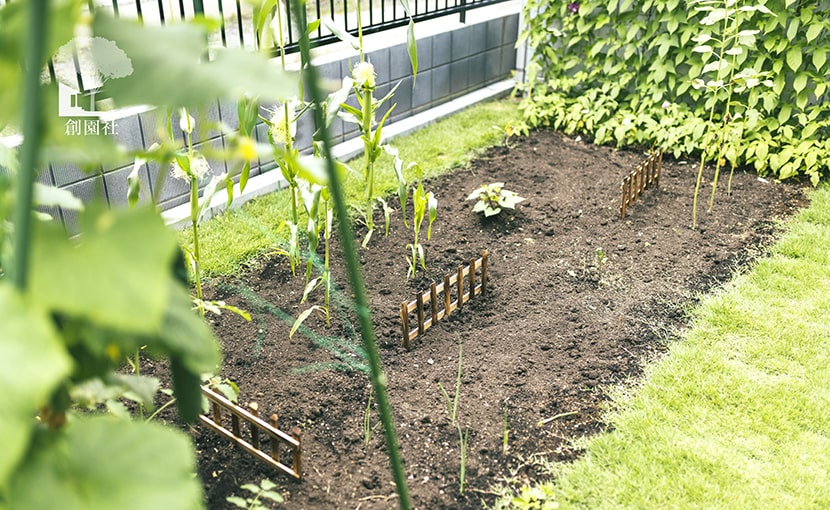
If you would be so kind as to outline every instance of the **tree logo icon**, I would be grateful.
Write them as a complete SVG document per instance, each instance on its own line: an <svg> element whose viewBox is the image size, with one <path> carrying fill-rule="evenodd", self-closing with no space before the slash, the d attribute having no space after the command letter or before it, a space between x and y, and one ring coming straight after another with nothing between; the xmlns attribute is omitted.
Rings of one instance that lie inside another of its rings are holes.
<svg viewBox="0 0 830 510"><path fill-rule="evenodd" d="M59 93L58 113L60 117L99 117L95 104L97 89L109 79L126 77L132 74L133 69L131 60L121 48L113 41L100 37L93 37L84 46L83 50L89 57L90 63L84 58L84 63L92 66L92 79L99 86L85 92L80 92L58 81ZM80 50L74 39L59 49L58 54L70 55Z"/></svg>

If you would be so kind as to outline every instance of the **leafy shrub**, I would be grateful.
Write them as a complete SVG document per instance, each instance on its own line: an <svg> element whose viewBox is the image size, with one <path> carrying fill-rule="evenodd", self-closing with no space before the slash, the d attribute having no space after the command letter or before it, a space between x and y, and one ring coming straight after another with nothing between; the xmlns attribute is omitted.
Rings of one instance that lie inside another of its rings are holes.
<svg viewBox="0 0 830 510"><path fill-rule="evenodd" d="M636 2L628 0L547 3L543 0L529 0L525 6L529 28L522 34L536 50L535 61L529 70L529 98L522 106L527 121L532 125L553 127L570 134L579 133L593 138L596 143L641 146L659 144L678 157L700 151L705 146L705 134L729 122L740 135L724 141L723 162L733 166L752 165L760 173L785 179L799 174L809 176L814 185L830 167L830 104L827 91L827 76L830 72L830 1L768 0L757 5L740 1L693 2L677 0ZM767 76L771 86L736 87L713 94L704 88L693 88L694 80L711 81L720 70L708 65L720 59L714 52L700 52L700 41L708 37L718 41L727 29L718 12L726 7L740 9L740 31L758 30L758 35L747 32L744 48L727 57L737 75ZM729 104L729 116L720 108L710 116L713 103Z"/></svg>
<svg viewBox="0 0 830 510"><path fill-rule="evenodd" d="M505 183L497 182L486 185L482 185L471 193L466 200L478 200L473 209L476 213L482 212L486 218L499 214L503 208L515 209L516 204L526 199L513 192L503 188Z"/></svg>

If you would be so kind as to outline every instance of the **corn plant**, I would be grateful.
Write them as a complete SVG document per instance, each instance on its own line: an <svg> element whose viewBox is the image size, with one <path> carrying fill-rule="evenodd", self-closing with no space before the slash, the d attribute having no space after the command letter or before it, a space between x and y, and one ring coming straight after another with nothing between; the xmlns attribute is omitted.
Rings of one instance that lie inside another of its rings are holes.
<svg viewBox="0 0 830 510"><path fill-rule="evenodd" d="M341 104L344 115L340 115L344 120L358 124L364 144L364 159L363 178L365 190L363 215L368 231L363 243L367 245L374 230L374 218L375 192L374 188L375 172L375 163L382 151L381 139L383 126L394 108L394 104L388 109L380 121L376 125L375 114L382 105L392 98L397 86L383 98L376 100L373 95L376 84L376 78L373 65L369 62L362 59L363 55L361 50L361 61L356 64L352 72L355 95L359 106L357 108L345 103Z"/></svg>
<svg viewBox="0 0 830 510"><path fill-rule="evenodd" d="M358 108L342 102L340 117L344 120L358 125L364 145L364 165L362 174L364 183L364 205L362 213L368 231L363 241L364 247L368 244L374 231L374 212L376 199L374 186L376 161L384 149L382 142L382 129L396 105L392 104L378 123L376 119L376 114L384 104L391 100L401 82L397 83L387 95L379 99L373 98L376 85L376 75L374 67L365 57L363 46L363 32L361 16L361 1L357 1L358 38L355 38L335 25L323 20L327 27L340 39L351 44L353 48L359 51L359 59L353 68L351 78ZM416 80L418 67L417 48L414 33L414 26L408 0L400 0L405 12L410 19L407 36L407 46L414 77ZM384 207L387 234L389 222L388 208Z"/></svg>
<svg viewBox="0 0 830 510"><path fill-rule="evenodd" d="M409 267L408 276L414 277L416 273L419 260L422 268L426 269L425 262L425 256L423 247L419 240L423 219L428 218L427 240L431 239L431 228L433 223L437 216L437 201L432 192L425 192L421 178L421 168L416 166L418 177L418 185L413 188L412 196L414 213L413 214L412 227L414 235L413 243L406 245L411 251L411 258L408 259Z"/></svg>
<svg viewBox="0 0 830 510"><path fill-rule="evenodd" d="M355 252L353 235L350 226L345 220L348 216L346 204L336 164L330 149L328 130L322 109L325 100L318 83L317 72L313 65L308 65L303 68L307 90L314 104L315 125L319 126L322 152L329 187L334 205L346 267L354 297L355 304L372 383L384 432L393 480L397 491L399 505L402 510L411 509L406 477L399 451L391 407L389 403L385 376L382 371L379 354L377 349L365 285L361 273L360 265ZM301 27L306 25L304 2L300 0L291 0L292 10ZM307 32L301 31L299 42L300 50L303 60L310 63L310 44Z"/></svg>

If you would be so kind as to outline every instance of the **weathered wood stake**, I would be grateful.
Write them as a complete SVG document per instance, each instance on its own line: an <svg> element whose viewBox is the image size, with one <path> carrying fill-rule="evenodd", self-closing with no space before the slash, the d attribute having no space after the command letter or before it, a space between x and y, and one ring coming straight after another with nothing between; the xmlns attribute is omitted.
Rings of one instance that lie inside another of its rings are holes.
<svg viewBox="0 0 830 510"><path fill-rule="evenodd" d="M402 323L403 345L408 351L410 347L409 330L409 322L408 303L405 302L401 304L401 310L400 312Z"/></svg>
<svg viewBox="0 0 830 510"><path fill-rule="evenodd" d="M298 442L298 446L294 450L292 456L292 469L297 473L302 473L301 449L301 441L302 433L300 428L296 427L291 430L291 436Z"/></svg>
<svg viewBox="0 0 830 510"><path fill-rule="evenodd" d="M417 307L418 329L418 333L423 335L424 331L424 309L423 294L420 292L418 292L417 297Z"/></svg>
<svg viewBox="0 0 830 510"><path fill-rule="evenodd" d="M251 443L255 449L260 449L260 432L258 427L254 423L250 423ZM248 409L254 416L259 417L258 408L258 404L255 402L250 402L247 407Z"/></svg>
<svg viewBox="0 0 830 510"><path fill-rule="evenodd" d="M463 304L464 288L463 266L459 266L457 273L457 282L456 280L458 291L458 304L457 308L461 308Z"/></svg>
<svg viewBox="0 0 830 510"><path fill-rule="evenodd" d="M482 296L486 292L487 274L487 267L488 253L485 249L482 254L481 277L481 282Z"/></svg>
<svg viewBox="0 0 830 510"><path fill-rule="evenodd" d="M451 279L449 275L445 275L444 280L444 286L443 290L444 296L444 307L445 311L444 316L445 318L449 316L451 312L451 292L450 279Z"/></svg>
<svg viewBox="0 0 830 510"><path fill-rule="evenodd" d="M270 444L271 456L276 462L280 462L280 457L279 442L276 438L272 437L270 439ZM277 414L272 414L269 419L269 423L277 430L279 421Z"/></svg>

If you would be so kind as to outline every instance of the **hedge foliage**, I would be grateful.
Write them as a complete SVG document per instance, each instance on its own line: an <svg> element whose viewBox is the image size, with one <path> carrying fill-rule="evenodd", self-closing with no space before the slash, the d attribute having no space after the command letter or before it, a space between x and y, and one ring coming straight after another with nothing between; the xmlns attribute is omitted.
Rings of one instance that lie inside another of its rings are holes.
<svg viewBox="0 0 830 510"><path fill-rule="evenodd" d="M830 0L757 0L758 4L737 0L690 1L682 0L586 0L572 3L528 0L524 8L528 27L522 35L536 51L528 79L530 94L522 107L528 123L588 136L599 144L614 143L619 146L661 146L676 156L698 154L712 144L723 144L715 154L719 160L732 166L752 165L761 174L783 179L806 174L815 185L830 169L830 92Z"/></svg>

